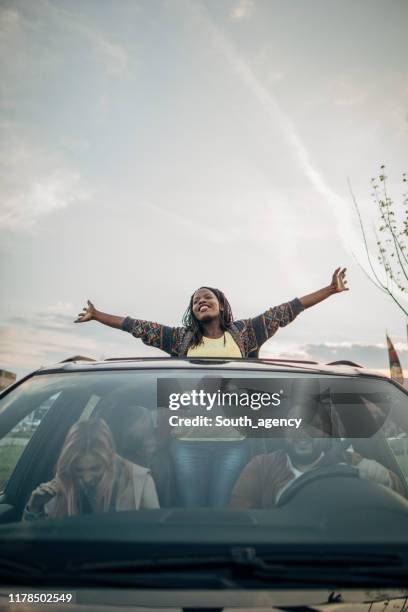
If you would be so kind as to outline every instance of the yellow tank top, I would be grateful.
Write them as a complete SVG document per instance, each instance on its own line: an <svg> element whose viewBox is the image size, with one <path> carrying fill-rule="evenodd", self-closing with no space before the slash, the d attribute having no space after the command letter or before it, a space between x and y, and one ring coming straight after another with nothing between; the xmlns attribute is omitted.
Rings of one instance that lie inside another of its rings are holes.
<svg viewBox="0 0 408 612"><path fill-rule="evenodd" d="M203 337L203 342L196 347L188 349L187 354L188 357L234 357L241 358L242 356L240 349L230 333L227 330L222 337L217 339L214 339ZM224 335L225 337L225 346L224 343Z"/></svg>

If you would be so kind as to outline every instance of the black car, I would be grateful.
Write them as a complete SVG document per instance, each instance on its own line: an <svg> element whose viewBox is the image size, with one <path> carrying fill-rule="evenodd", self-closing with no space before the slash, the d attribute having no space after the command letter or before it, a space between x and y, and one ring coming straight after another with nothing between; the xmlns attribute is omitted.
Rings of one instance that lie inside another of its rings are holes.
<svg viewBox="0 0 408 612"><path fill-rule="evenodd" d="M187 608L237 608L374 610L373 603L393 600L394 609L404 609L408 585L408 392L390 379L351 364L327 365L305 362L270 360L131 358L89 362L70 362L40 369L0 394L0 568L2 601L13 607L22 593L25 605L46 603L46 594L73 595L79 610L87 605L132 606ZM117 455L153 478L157 502L121 511L113 507L99 511L89 508L60 514L30 512L29 499L40 484L53 482L66 435L74 424L101 420L109 426ZM303 470L301 456L312 447L319 449Z"/></svg>

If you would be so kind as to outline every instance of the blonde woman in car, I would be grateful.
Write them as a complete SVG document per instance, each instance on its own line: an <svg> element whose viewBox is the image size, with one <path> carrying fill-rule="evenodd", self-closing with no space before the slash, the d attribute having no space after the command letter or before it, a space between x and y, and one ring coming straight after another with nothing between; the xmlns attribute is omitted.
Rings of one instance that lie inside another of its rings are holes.
<svg viewBox="0 0 408 612"><path fill-rule="evenodd" d="M41 484L32 492L23 515L23 520L31 520L48 517L56 518L86 514L154 508L159 507L155 485L148 469L127 461L116 454L112 435L106 423L100 418L75 423L68 432L58 460L54 479L49 482Z"/></svg>

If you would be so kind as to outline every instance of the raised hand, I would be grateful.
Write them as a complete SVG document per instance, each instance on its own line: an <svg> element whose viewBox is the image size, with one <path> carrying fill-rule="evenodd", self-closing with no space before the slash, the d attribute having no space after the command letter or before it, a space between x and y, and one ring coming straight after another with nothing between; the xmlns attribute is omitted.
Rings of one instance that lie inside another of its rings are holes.
<svg viewBox="0 0 408 612"><path fill-rule="evenodd" d="M315 292L299 298L302 305L306 308L308 308L317 304L331 296L337 293L350 290L347 286L347 281L345 277L346 273L346 268L337 268L334 272L330 284Z"/></svg>
<svg viewBox="0 0 408 612"><path fill-rule="evenodd" d="M342 268L337 268L334 272L332 278L330 286L333 292L336 293L344 291L348 291L350 289L345 285L347 285L346 274L346 268L340 269Z"/></svg>
<svg viewBox="0 0 408 612"><path fill-rule="evenodd" d="M93 320L116 329L122 329L125 318L120 316L112 315L102 312L96 309L92 302L88 300L87 302L88 306L83 308L83 312L79 313L77 318L73 323L81 323Z"/></svg>
<svg viewBox="0 0 408 612"><path fill-rule="evenodd" d="M88 306L82 309L84 311L78 314L78 318L73 322L77 323L81 323L89 321L94 319L95 318L96 310L93 304L88 300L87 302Z"/></svg>

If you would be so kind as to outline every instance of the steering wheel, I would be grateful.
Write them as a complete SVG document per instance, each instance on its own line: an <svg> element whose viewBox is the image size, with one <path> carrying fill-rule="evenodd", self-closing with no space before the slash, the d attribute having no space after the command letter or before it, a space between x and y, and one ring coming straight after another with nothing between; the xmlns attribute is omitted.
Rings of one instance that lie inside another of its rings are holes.
<svg viewBox="0 0 408 612"><path fill-rule="evenodd" d="M297 478L282 494L277 502L276 506L281 506L287 503L305 487L309 484L316 481L329 478L360 478L358 468L347 465L331 465L326 467L317 468L310 471Z"/></svg>

